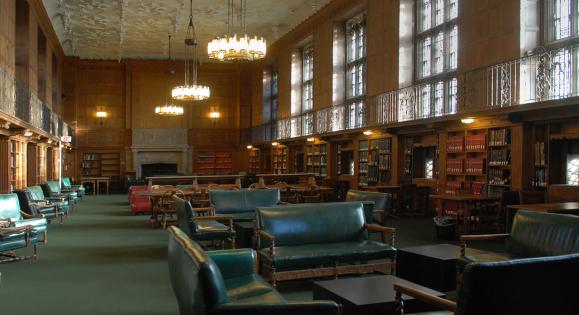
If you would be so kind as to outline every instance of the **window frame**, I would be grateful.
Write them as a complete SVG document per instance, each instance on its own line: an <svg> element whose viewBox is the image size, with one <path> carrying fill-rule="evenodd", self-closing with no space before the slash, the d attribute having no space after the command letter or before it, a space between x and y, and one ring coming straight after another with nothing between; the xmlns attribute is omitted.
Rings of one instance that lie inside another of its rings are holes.
<svg viewBox="0 0 579 315"><path fill-rule="evenodd" d="M345 51L345 69L344 73L345 87L345 125L346 129L353 129L362 127L364 123L366 98L367 78L367 66L366 62L367 52L367 13L363 12L352 17L344 22L345 31L345 43L344 47ZM351 32L357 33L355 42L352 42ZM354 44L355 56L352 58L352 43Z"/></svg>
<svg viewBox="0 0 579 315"><path fill-rule="evenodd" d="M570 0L570 28L569 35L566 37L555 39L553 20L553 16L552 14L555 1L560 1L558 0L547 0L543 1L541 18L542 20L542 36L544 45L553 48L558 48L564 46L569 41L579 37L579 0Z"/></svg>

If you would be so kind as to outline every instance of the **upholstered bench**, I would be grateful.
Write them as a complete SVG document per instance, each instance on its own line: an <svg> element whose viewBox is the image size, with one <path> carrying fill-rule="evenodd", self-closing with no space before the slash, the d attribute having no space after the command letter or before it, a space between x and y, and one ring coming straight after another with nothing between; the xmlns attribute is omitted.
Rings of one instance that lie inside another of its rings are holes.
<svg viewBox="0 0 579 315"><path fill-rule="evenodd" d="M551 256L575 253L579 253L579 217L570 215L554 214L520 210L516 214L512 225L510 234L468 235L460 236L462 249L461 256L457 261L457 266L460 271L468 264L474 262L488 262L533 257ZM504 253L490 253L478 255L469 255L467 248L467 242L479 240L507 240Z"/></svg>
<svg viewBox="0 0 579 315"><path fill-rule="evenodd" d="M180 315L227 314L243 315L248 314L274 314L278 315L291 314L318 314L323 315L340 314L341 309L339 305L331 301L288 302L269 284L263 278L256 274L256 261L255 252L250 249L222 250L206 252L177 227L172 226L167 229L169 233L168 256L169 270L172 286L178 301Z"/></svg>
<svg viewBox="0 0 579 315"><path fill-rule="evenodd" d="M377 221L384 223L385 218L390 210L392 206L392 196L386 193L374 192L357 190L349 189L346 195L346 201L358 201L363 202L367 222L371 222L376 219L379 218Z"/></svg>
<svg viewBox="0 0 579 315"><path fill-rule="evenodd" d="M393 272L396 251L394 244L395 229L371 224L367 224L362 202L336 202L334 203L299 204L273 207L258 207L257 212L257 245L264 272L275 286L277 281L370 272ZM371 241L368 237L368 231L382 231L382 242ZM370 263L369 260L389 260ZM383 243L387 237L389 243Z"/></svg>
<svg viewBox="0 0 579 315"><path fill-rule="evenodd" d="M13 193L9 194L0 194L0 221L5 221L9 222L9 227L20 228L18 227L30 226L39 234L43 234L43 243L47 244L47 228L48 222L44 217L38 216L37 217L27 214L21 210L19 201L17 195Z"/></svg>
<svg viewBox="0 0 579 315"><path fill-rule="evenodd" d="M210 190L209 193L210 204L214 209L216 215L232 215L234 221L251 221L255 220L255 209L258 207L266 207L278 205L280 202L280 191L277 189L245 189L243 190Z"/></svg>

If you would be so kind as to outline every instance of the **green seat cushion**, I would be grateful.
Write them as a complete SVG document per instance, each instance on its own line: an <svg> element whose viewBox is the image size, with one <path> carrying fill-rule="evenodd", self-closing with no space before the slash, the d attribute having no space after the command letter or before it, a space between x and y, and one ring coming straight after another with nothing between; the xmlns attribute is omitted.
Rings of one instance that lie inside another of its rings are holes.
<svg viewBox="0 0 579 315"><path fill-rule="evenodd" d="M465 268L467 264L478 262L494 262L514 259L521 258L514 255L507 253L487 252L480 254L472 255L468 255L468 249L466 257L459 257L457 260L457 267L461 270Z"/></svg>
<svg viewBox="0 0 579 315"><path fill-rule="evenodd" d="M305 267L322 264L349 263L363 260L390 259L394 258L396 254L396 249L390 245L373 241L362 241L327 243L308 244L276 247L273 261L270 261L269 250L267 247L259 251L266 262L272 264L277 268L284 269L284 268Z"/></svg>
<svg viewBox="0 0 579 315"><path fill-rule="evenodd" d="M225 285L227 289L227 294L230 301L240 301L246 299L268 295L269 300L275 300L275 296L268 294L277 293L270 284L258 275L253 274L245 276L237 277L225 280ZM280 302L284 302L283 296L277 294L277 299Z"/></svg>
<svg viewBox="0 0 579 315"><path fill-rule="evenodd" d="M14 227L26 226L24 225L29 225L33 226L33 228L39 232L44 232L47 228L47 220L44 218L33 218L29 219L25 219L13 222Z"/></svg>
<svg viewBox="0 0 579 315"><path fill-rule="evenodd" d="M248 297L227 303L225 304L232 305L249 305L256 304L254 305L273 304L285 304L287 303L276 290L271 291L266 293Z"/></svg>
<svg viewBox="0 0 579 315"><path fill-rule="evenodd" d="M228 238L230 230L229 227L221 223L211 220L213 221L200 221L191 224L196 224L196 232L193 236L194 239L203 240L219 239Z"/></svg>

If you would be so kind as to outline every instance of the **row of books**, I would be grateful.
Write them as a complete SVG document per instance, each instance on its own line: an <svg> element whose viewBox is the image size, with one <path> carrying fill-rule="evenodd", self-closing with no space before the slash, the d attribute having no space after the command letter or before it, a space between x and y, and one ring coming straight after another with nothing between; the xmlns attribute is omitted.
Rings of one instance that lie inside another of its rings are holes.
<svg viewBox="0 0 579 315"><path fill-rule="evenodd" d="M456 137L448 137L446 145L447 152L460 152L464 151L464 137L460 136Z"/></svg>
<svg viewBox="0 0 579 315"><path fill-rule="evenodd" d="M465 159L464 167L465 169L465 173L472 174L484 174L485 168L485 159L477 159L467 158L469 159Z"/></svg>
<svg viewBox="0 0 579 315"><path fill-rule="evenodd" d="M481 134L479 135L471 135L466 137L466 141L465 147L467 151L478 150L485 150L486 148L486 136L485 134Z"/></svg>
<svg viewBox="0 0 579 315"><path fill-rule="evenodd" d="M451 194L457 193L456 192L456 190L459 190L464 188L464 182L462 181L447 181L446 184L446 193Z"/></svg>
<svg viewBox="0 0 579 315"><path fill-rule="evenodd" d="M504 128L500 129L494 129L489 131L489 145L506 145L511 143L511 129L509 128Z"/></svg>
<svg viewBox="0 0 579 315"><path fill-rule="evenodd" d="M534 175L532 181L532 186L535 187L542 188L547 187L547 170L543 168L539 169L535 169Z"/></svg>
<svg viewBox="0 0 579 315"><path fill-rule="evenodd" d="M511 180L510 172L509 170L499 169L489 169L488 171L487 169L488 175L488 182L489 184L498 185L510 185L510 178Z"/></svg>
<svg viewBox="0 0 579 315"><path fill-rule="evenodd" d="M511 161L511 150L509 149L502 149L498 150L491 150L489 153L489 165L494 166L503 166L510 165Z"/></svg>
<svg viewBox="0 0 579 315"><path fill-rule="evenodd" d="M381 153L390 153L391 151L391 139L382 139L378 140L373 140L372 142L371 149L373 150L377 150Z"/></svg>
<svg viewBox="0 0 579 315"><path fill-rule="evenodd" d="M362 162L368 162L368 152L366 151L360 151L359 154L359 161Z"/></svg>
<svg viewBox="0 0 579 315"><path fill-rule="evenodd" d="M83 161L82 164L82 168L85 168L98 167L99 165L98 161Z"/></svg>
<svg viewBox="0 0 579 315"><path fill-rule="evenodd" d="M382 169L390 169L391 167L391 155L387 154L378 154L377 150L371 153L371 157L370 161L371 165L376 166L377 166Z"/></svg>
<svg viewBox="0 0 579 315"><path fill-rule="evenodd" d="M464 173L464 160L462 159L447 159L446 166L446 173L449 174L460 174Z"/></svg>
<svg viewBox="0 0 579 315"><path fill-rule="evenodd" d="M534 146L534 160L535 166L545 166L546 164L546 159L545 142L536 142Z"/></svg>
<svg viewBox="0 0 579 315"><path fill-rule="evenodd" d="M84 154L83 156L83 160L87 161L88 160L100 160L99 155L95 154Z"/></svg>
<svg viewBox="0 0 579 315"><path fill-rule="evenodd" d="M376 167L369 167L367 177L367 181L370 182L382 182L390 180L391 177L390 170L381 170Z"/></svg>

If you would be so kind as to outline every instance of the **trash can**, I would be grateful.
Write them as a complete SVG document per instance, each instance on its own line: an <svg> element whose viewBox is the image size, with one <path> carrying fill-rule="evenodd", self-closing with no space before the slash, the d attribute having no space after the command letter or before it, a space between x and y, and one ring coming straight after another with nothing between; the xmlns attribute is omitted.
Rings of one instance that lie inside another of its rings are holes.
<svg viewBox="0 0 579 315"><path fill-rule="evenodd" d="M456 240L456 220L450 218L438 216L433 218L435 225L436 231L436 235L438 239L452 241Z"/></svg>

